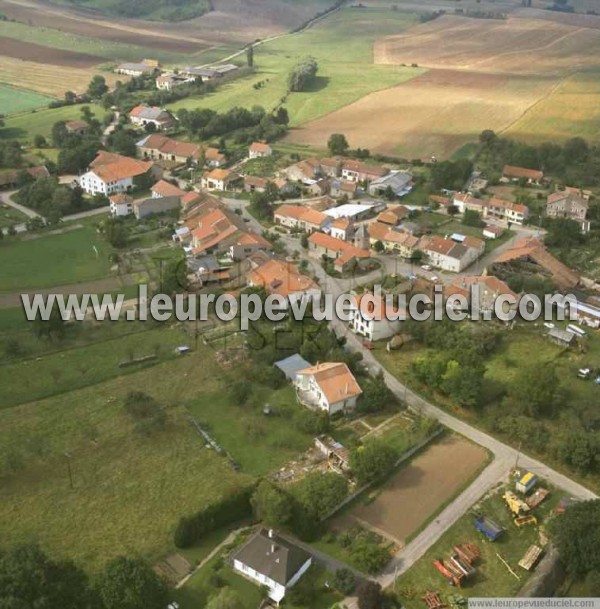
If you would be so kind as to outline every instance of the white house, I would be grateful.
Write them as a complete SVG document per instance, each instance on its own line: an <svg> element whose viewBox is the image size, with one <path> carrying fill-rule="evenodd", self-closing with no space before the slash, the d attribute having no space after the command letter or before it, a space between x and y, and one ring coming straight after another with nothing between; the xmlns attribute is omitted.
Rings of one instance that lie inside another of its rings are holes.
<svg viewBox="0 0 600 609"><path fill-rule="evenodd" d="M370 341L382 340L391 337L400 331L401 321L398 317L400 316L400 311L392 307L387 307L384 297L369 293L365 293L356 297L351 306L352 317L349 322L351 330L355 333L364 336Z"/></svg>
<svg viewBox="0 0 600 609"><path fill-rule="evenodd" d="M100 151L90 166L90 170L78 178L81 188L90 195L101 194L108 196L115 193L131 191L136 185L136 179L146 175L160 178L161 170L151 162L142 161L116 154Z"/></svg>
<svg viewBox="0 0 600 609"><path fill-rule="evenodd" d="M363 392L345 363L321 363L297 372L294 384L297 390L298 397L303 404L323 410L331 415L343 411L350 411L355 408L358 397Z"/></svg>
<svg viewBox="0 0 600 609"><path fill-rule="evenodd" d="M133 198L127 194L121 193L110 195L109 199L110 203L110 212L112 216L124 216L129 215L133 213Z"/></svg>
<svg viewBox="0 0 600 609"><path fill-rule="evenodd" d="M267 588L269 598L279 604L289 589L295 585L312 564L312 557L308 552L276 534L271 530L261 529L239 550L233 555L232 566L235 571L259 585Z"/></svg>
<svg viewBox="0 0 600 609"><path fill-rule="evenodd" d="M253 142L249 147L249 159L259 158L271 156L273 152L271 147L265 142Z"/></svg>

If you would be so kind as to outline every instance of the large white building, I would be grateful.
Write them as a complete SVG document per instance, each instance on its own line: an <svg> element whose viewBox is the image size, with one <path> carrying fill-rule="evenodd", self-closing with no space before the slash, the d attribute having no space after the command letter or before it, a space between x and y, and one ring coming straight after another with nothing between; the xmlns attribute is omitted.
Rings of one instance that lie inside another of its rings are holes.
<svg viewBox="0 0 600 609"><path fill-rule="evenodd" d="M390 338L400 331L401 323L399 316L399 311L392 307L387 307L385 300L380 294L379 296L369 293L365 293L357 296L351 306L351 310L352 316L349 322L350 327L353 332L363 336L370 341L375 341Z"/></svg>
<svg viewBox="0 0 600 609"><path fill-rule="evenodd" d="M249 579L260 586L266 587L270 599L279 604L289 589L295 585L312 564L312 557L308 552L278 535L272 530L262 529L256 534L234 554L232 561L233 569L244 577Z"/></svg>
<svg viewBox="0 0 600 609"><path fill-rule="evenodd" d="M160 168L151 162L142 161L116 154L101 151L91 164L89 170L78 178L79 185L87 193L92 195L101 194L107 196L116 193L132 191L136 185L136 180L146 175L159 179L161 172Z"/></svg>

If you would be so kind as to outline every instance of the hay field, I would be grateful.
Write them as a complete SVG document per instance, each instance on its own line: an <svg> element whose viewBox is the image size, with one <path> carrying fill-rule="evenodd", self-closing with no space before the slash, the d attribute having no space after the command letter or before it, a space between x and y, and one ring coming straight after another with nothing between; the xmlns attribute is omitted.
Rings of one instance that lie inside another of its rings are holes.
<svg viewBox="0 0 600 609"><path fill-rule="evenodd" d="M510 18L506 20L476 19L451 16L445 16L394 36L385 37L377 41L374 48L375 63L388 64L416 63L423 67L518 74L563 74L600 65L600 38L597 31L593 29L534 19Z"/></svg>
<svg viewBox="0 0 600 609"><path fill-rule="evenodd" d="M20 87L51 96L62 98L65 91L70 90L77 92L84 92L92 77L98 70L53 65L21 60L0 55L0 83L18 83ZM110 73L103 73L109 86L114 86L118 75Z"/></svg>
<svg viewBox="0 0 600 609"><path fill-rule="evenodd" d="M537 143L551 139L557 141L562 141L577 136L593 141L600 139L600 73L596 72L574 74L563 81L546 97L542 99L525 113L523 117L510 126L507 131L507 135L529 142Z"/></svg>
<svg viewBox="0 0 600 609"><path fill-rule="evenodd" d="M289 143L310 145L316 148L325 148L330 133L344 132L352 146L366 147L372 151L409 158L428 158L432 155L445 159L466 143L476 140L481 131L488 128L500 131L517 121L535 102L552 88L554 81L542 78L536 79L494 74L471 73L451 70L433 70L395 87L371 94L344 108L293 130L286 139Z"/></svg>

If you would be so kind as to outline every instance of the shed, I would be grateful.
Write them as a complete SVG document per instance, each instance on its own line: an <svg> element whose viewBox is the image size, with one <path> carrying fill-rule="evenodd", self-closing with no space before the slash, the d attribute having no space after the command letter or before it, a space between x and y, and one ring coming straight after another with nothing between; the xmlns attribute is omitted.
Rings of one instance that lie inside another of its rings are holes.
<svg viewBox="0 0 600 609"><path fill-rule="evenodd" d="M566 346L570 346L576 338L575 334L559 328L552 328L547 335L549 339L556 343L560 345Z"/></svg>
<svg viewBox="0 0 600 609"><path fill-rule="evenodd" d="M273 364L283 372L288 380L293 381L295 380L297 372L311 367L311 364L308 362L298 354L292 355Z"/></svg>
<svg viewBox="0 0 600 609"><path fill-rule="evenodd" d="M524 494L528 494L533 488L537 483L538 479L536 475L530 472L525 472L517 481L515 486L516 490Z"/></svg>

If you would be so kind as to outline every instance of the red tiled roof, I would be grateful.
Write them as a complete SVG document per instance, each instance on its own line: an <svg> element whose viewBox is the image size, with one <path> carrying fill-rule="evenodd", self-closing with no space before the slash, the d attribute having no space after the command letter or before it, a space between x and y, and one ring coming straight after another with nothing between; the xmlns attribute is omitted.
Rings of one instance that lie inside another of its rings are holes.
<svg viewBox="0 0 600 609"><path fill-rule="evenodd" d="M503 169L503 176L511 178L525 178L533 180L539 180L543 178L543 172L539 170L530 169L516 166L505 165Z"/></svg>

